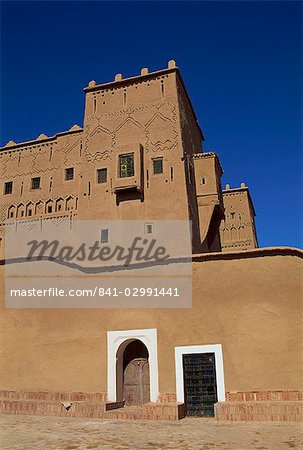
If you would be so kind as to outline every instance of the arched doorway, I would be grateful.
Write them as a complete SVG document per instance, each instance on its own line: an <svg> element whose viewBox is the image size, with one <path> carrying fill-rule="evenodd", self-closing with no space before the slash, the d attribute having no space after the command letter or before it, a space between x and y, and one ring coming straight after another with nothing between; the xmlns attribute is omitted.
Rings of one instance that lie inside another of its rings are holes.
<svg viewBox="0 0 303 450"><path fill-rule="evenodd" d="M125 400L125 406L141 405L150 401L150 379L149 356L148 349L142 341L138 339L128 339L121 344L117 351L116 358L116 383L117 401Z"/></svg>

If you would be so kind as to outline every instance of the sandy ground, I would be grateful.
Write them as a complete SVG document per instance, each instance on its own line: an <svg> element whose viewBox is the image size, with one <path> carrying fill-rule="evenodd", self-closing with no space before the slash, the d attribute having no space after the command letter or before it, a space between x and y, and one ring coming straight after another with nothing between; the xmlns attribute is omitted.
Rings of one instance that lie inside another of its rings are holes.
<svg viewBox="0 0 303 450"><path fill-rule="evenodd" d="M116 450L127 449L137 450L146 449L153 450L157 449L188 450L194 449L205 450L258 450L303 449L303 424L292 423L264 422L251 422L239 423L217 422L213 419L193 418L187 418L177 422L99 420L82 418L68 418L28 416L0 415L1 431L0 449L15 450L54 449L58 450L89 449Z"/></svg>

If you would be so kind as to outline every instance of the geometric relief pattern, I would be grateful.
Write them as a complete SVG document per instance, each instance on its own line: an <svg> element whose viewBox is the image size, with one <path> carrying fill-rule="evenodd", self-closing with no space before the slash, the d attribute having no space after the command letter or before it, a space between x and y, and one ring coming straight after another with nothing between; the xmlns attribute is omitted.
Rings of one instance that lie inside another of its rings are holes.
<svg viewBox="0 0 303 450"><path fill-rule="evenodd" d="M27 230L27 231L31 231L35 229L38 230L39 230L39 221L22 221L20 224L21 228Z"/></svg>
<svg viewBox="0 0 303 450"><path fill-rule="evenodd" d="M177 146L179 136L176 109L176 103L172 101L164 101L159 103L126 108L110 113L100 114L98 117L94 114L86 117L86 121L84 129L85 141L84 149L86 161L93 162L111 157L114 147L123 144L139 142L143 145L146 152L151 151L162 151L169 150Z"/></svg>
<svg viewBox="0 0 303 450"><path fill-rule="evenodd" d="M137 142L144 143L145 139L145 134L143 125L132 117L128 117L122 121L116 128L113 133L113 146L119 146L125 144L131 144Z"/></svg>
<svg viewBox="0 0 303 450"><path fill-rule="evenodd" d="M251 230L248 234L247 231L253 227L251 222L240 223L242 222L235 223L228 225L224 223L220 227L220 232L222 244L222 247L226 248L239 247L246 246L252 244L252 240L249 237Z"/></svg>
<svg viewBox="0 0 303 450"><path fill-rule="evenodd" d="M51 171L61 169L62 165L73 164L80 164L80 147L81 137L78 132L77 134L58 138L54 141L38 144L30 144L12 152L2 151L0 158L0 176L3 177L7 174L12 178ZM58 146L58 142L60 142L60 149Z"/></svg>
<svg viewBox="0 0 303 450"><path fill-rule="evenodd" d="M53 165L51 164L49 160L49 156L50 150L46 147L38 148L40 149L36 149L35 153L32 153L33 157L34 157L33 161L31 165L33 172L40 172L44 171L48 169L53 169ZM24 164L24 159L22 162L22 167Z"/></svg>
<svg viewBox="0 0 303 450"><path fill-rule="evenodd" d="M153 148L155 150L161 149L164 150L169 150L175 147L177 143L178 134L176 130L173 126L172 121L159 112L154 115L146 125L147 142L147 147Z"/></svg>
<svg viewBox="0 0 303 450"><path fill-rule="evenodd" d="M92 130L92 125L88 123L85 129L85 154L87 162L93 162L107 159L112 151L112 143L113 137L108 129L98 124ZM87 152L88 145L91 151Z"/></svg>
<svg viewBox="0 0 303 450"><path fill-rule="evenodd" d="M6 219L10 220L27 219L33 219L34 217L38 217L45 216L50 217L66 215L66 213L72 212L77 210L78 202L78 198L77 194L73 195L70 194L63 197L59 197L44 199L40 199L35 202L28 202L27 205L23 204L22 202L17 204L8 204L4 205L1 209L1 220L3 221Z"/></svg>
<svg viewBox="0 0 303 450"><path fill-rule="evenodd" d="M36 166L39 165L39 161L43 161L42 165L43 167L43 172L47 170L53 170L54 168L53 164L48 164L48 157L50 149L49 144L39 145L32 145L28 147L24 147L19 151L16 150L15 153L7 152L3 154L0 162L2 169L3 177L5 174L9 174L10 178L33 174L38 172L41 170ZM19 170L22 168L22 171Z"/></svg>
<svg viewBox="0 0 303 450"><path fill-rule="evenodd" d="M81 163L80 156L81 135L79 139L79 133L75 134L77 135L68 135L65 140L64 144L60 149L61 154L63 159L63 164L64 166L71 165L77 165Z"/></svg>
<svg viewBox="0 0 303 450"><path fill-rule="evenodd" d="M7 154L9 153L4 153L1 157L0 164L1 170L0 175L1 173L1 178L6 176L4 175L11 172L15 177L18 173L18 164L19 156L17 153L13 153Z"/></svg>
<svg viewBox="0 0 303 450"><path fill-rule="evenodd" d="M1 205L0 210L0 219L1 221L5 220L5 219L7 216L7 211L10 206L10 204L8 203ZM15 211L15 205L14 207L10 209Z"/></svg>

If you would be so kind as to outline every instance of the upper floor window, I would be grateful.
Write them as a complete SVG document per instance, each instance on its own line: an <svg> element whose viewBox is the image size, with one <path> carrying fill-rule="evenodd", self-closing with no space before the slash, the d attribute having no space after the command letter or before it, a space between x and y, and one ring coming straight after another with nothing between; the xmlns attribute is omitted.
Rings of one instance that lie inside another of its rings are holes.
<svg viewBox="0 0 303 450"><path fill-rule="evenodd" d="M157 158L153 159L153 173L155 174L159 174L163 173L163 158L161 157L162 158Z"/></svg>
<svg viewBox="0 0 303 450"><path fill-rule="evenodd" d="M74 178L74 168L69 168L65 169L65 180L73 180Z"/></svg>
<svg viewBox="0 0 303 450"><path fill-rule="evenodd" d="M109 230L107 229L102 229L101 231L100 242L103 243L108 243L109 237Z"/></svg>
<svg viewBox="0 0 303 450"><path fill-rule="evenodd" d="M13 193L12 192L13 186L13 182L11 181L7 182L5 182L4 187L4 193L5 195Z"/></svg>
<svg viewBox="0 0 303 450"><path fill-rule="evenodd" d="M39 177L35 177L31 179L31 189L39 189L40 187L40 182L41 178Z"/></svg>
<svg viewBox="0 0 303 450"><path fill-rule="evenodd" d="M149 223L145 224L145 230L146 234L152 234L153 232L153 225L152 223Z"/></svg>
<svg viewBox="0 0 303 450"><path fill-rule="evenodd" d="M97 182L100 183L106 183L107 181L107 168L101 168L103 169L98 169L97 172Z"/></svg>
<svg viewBox="0 0 303 450"><path fill-rule="evenodd" d="M127 154L119 155L119 176L120 178L129 177L133 177L134 175L134 153L131 153Z"/></svg>

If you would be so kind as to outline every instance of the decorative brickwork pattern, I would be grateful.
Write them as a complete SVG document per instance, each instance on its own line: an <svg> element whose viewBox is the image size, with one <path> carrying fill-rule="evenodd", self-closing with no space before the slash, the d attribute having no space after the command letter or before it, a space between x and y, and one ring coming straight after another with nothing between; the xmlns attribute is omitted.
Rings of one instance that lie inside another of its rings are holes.
<svg viewBox="0 0 303 450"><path fill-rule="evenodd" d="M70 392L62 392L40 391L22 391L4 390L0 390L0 400L23 400L46 401L75 401L98 402L105 403L107 399L107 395L105 392L97 393Z"/></svg>
<svg viewBox="0 0 303 450"><path fill-rule="evenodd" d="M215 416L217 421L292 421L299 422L303 421L303 402L295 401L294 402L288 401L267 401L253 402L246 401L242 402L220 402L215 405Z"/></svg>
<svg viewBox="0 0 303 450"><path fill-rule="evenodd" d="M143 413L143 407L140 407L131 406L127 407L116 409L109 411L106 412L103 416L103 418L111 419L134 420L143 420L144 416Z"/></svg>
<svg viewBox="0 0 303 450"><path fill-rule="evenodd" d="M159 402L162 403L175 403L177 402L177 398L176 393L160 393L159 396Z"/></svg>
<svg viewBox="0 0 303 450"><path fill-rule="evenodd" d="M185 409L183 403L150 403L143 405L144 419L151 420L179 420L185 417Z"/></svg>
<svg viewBox="0 0 303 450"><path fill-rule="evenodd" d="M255 391L235 392L226 392L226 402L252 401L303 401L303 392L299 391L259 391Z"/></svg>
<svg viewBox="0 0 303 450"><path fill-rule="evenodd" d="M112 419L135 420L178 420L184 418L185 414L184 404L178 403L174 401L176 394L160 394L162 401L161 403L149 403L139 406L124 407L124 402L106 402L107 393L57 392L11 391L0 391L0 392L0 414L9 414L75 417L82 417ZM163 400L170 400L170 402L163 402Z"/></svg>

